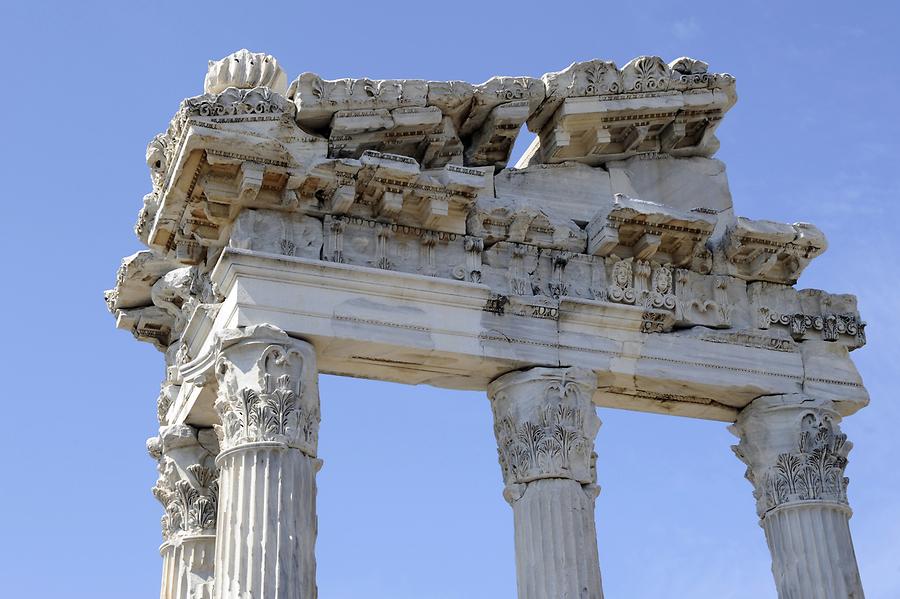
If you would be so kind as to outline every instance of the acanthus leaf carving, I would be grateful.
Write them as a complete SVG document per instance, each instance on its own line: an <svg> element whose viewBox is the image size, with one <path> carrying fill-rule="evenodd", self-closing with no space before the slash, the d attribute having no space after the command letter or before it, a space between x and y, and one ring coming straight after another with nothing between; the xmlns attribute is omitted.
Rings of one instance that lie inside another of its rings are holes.
<svg viewBox="0 0 900 599"><path fill-rule="evenodd" d="M283 98L266 87L261 87L250 89L239 89L232 86L218 93L207 94L185 100L186 116L208 117L244 116L257 115L270 115L293 111L293 105Z"/></svg>
<svg viewBox="0 0 900 599"><path fill-rule="evenodd" d="M758 513L762 518L768 512L780 506L813 501L848 505L847 488L849 480L843 475L852 445L841 431L836 420L837 416L828 409L805 409L802 403L797 403L788 415L775 414L758 423L749 423L741 418L732 430L742 439L740 443L732 447L737 457L747 465L746 478L753 484ZM776 419L788 418L788 423L778 422Z"/></svg>
<svg viewBox="0 0 900 599"><path fill-rule="evenodd" d="M246 49L241 49L217 61L209 61L209 66L204 85L204 92L209 93L217 93L229 88L237 88L241 89L265 87L283 95L287 89L287 82L286 75L275 57L262 53L253 53Z"/></svg>
<svg viewBox="0 0 900 599"><path fill-rule="evenodd" d="M219 385L215 407L221 419L221 425L217 430L223 451L250 443L269 442L299 449L311 457L316 455L320 417L314 367L314 355L310 346L301 342L292 340L283 333L269 335L276 330L265 324L240 333L236 344L226 336L220 337L221 348L216 363L216 376Z"/></svg>
<svg viewBox="0 0 900 599"><path fill-rule="evenodd" d="M214 463L214 455L206 445L198 439L207 437L209 429L198 429L185 425L174 425L161 428L160 436L148 441L148 450L151 456L158 461L158 479L151 491L164 508L164 514L161 521L163 537L168 541L195 535L210 535L215 533L219 492L218 485L218 470Z"/></svg>
<svg viewBox="0 0 900 599"><path fill-rule="evenodd" d="M529 371L508 374L493 383L489 389L495 424L494 429L498 447L498 458L507 486L525 483L542 478L570 478L587 486L597 481L593 466L593 441L600 424L591 402L592 388L590 373L576 369L547 369L537 368Z"/></svg>

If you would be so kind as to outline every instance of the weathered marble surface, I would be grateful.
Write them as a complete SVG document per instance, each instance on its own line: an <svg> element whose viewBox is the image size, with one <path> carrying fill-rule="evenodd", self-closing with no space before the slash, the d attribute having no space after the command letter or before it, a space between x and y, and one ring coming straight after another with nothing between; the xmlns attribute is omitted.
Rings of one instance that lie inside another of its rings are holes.
<svg viewBox="0 0 900 599"><path fill-rule="evenodd" d="M849 527L850 511L847 496L848 480L844 474L852 444L840 430L840 415L831 402L804 395L758 397L739 417L730 430L741 440L733 449L736 455L748 466L746 477L753 484L758 513L773 557L773 572L779 597L803 599L864 597Z"/></svg>
<svg viewBox="0 0 900 599"><path fill-rule="evenodd" d="M215 459L221 470L221 515L216 532L214 599L287 599L316 597L314 548L317 532L315 476L322 464L316 456L320 415L315 354L312 346L268 325L259 325L238 330L226 329L216 334L215 376L218 383L216 409L222 424L216 427L222 450Z"/></svg>
<svg viewBox="0 0 900 599"><path fill-rule="evenodd" d="M865 344L865 327L853 296L794 287L806 266L827 248L826 236L812 224L748 220L735 211L724 164L712 157L720 144L714 134L736 99L734 76L710 72L703 61L641 56L620 67L595 59L540 77L495 77L486 82L348 79L328 80L306 72L290 83L275 57L243 50L210 64L202 95L184 100L165 131L151 139L146 154L152 188L142 201L134 233L149 248L125 259L105 300L119 327L162 350L167 370L157 401L161 435L150 446L162 472L158 492L168 517L162 597L316 596L314 574L317 372L464 389L494 390L525 372L577 373L579 411L597 405L737 422L743 447L767 438L758 456L743 456L768 473L782 441L765 435L784 424L760 408L768 397L809 397L833 423L866 405L869 398L849 353ZM516 539L518 551L520 598L601 597L592 510L594 471L583 464L556 477L513 476ZM835 588L861 595L841 500L827 505L761 512L782 597L842 597ZM220 479L228 518L214 526L181 509L179 488L207 511L219 494L192 474L220 450L200 441L221 425ZM581 549L570 555L540 533L539 514L549 509L582 514L565 522L564 538L577 538ZM241 552L243 537L273 527L287 531L289 545ZM522 125L537 133L537 139L514 167L507 162ZM843 583L800 580L832 560ZM297 410L272 432L273 409L288 399ZM812 534L834 536L838 557L822 555ZM288 507L274 502L281 484L289 484L301 500ZM266 583L290 561L291 573L280 586ZM794 570L784 565L800 550L811 556ZM263 489L273 492L253 510L243 509ZM271 551L283 551L287 561L271 562Z"/></svg>
<svg viewBox="0 0 900 599"><path fill-rule="evenodd" d="M823 234L810 224L787 225L736 217L723 163L710 157L716 146L712 132L735 99L734 77L710 73L705 63L683 58L669 63L643 56L621 67L592 60L540 78L498 77L478 86L461 82L345 80L327 81L307 72L284 91L276 59L243 51L211 67L205 95L184 101L166 132L153 138L147 152L152 184L135 231L151 248L125 260L107 301L120 326L165 351L173 397L166 399L172 418L208 425L215 420L211 396L196 380L206 376L197 362L217 329L267 322L315 343L322 371L461 388L482 388L506 370L538 364L590 367L598 371L597 404L731 420L756 395L816 391L850 414L868 399L847 352L865 344L864 326L851 296L791 288L808 262L827 247ZM619 136L592 159L526 160L517 168L503 168L506 159L469 159L505 146L495 129L517 110L544 141L569 126ZM617 119L638 119L649 110L654 122L637 143L623 145ZM421 132L426 122L452 131L454 153L440 158L449 138ZM569 105L593 107L574 121L563 112Z"/></svg>
<svg viewBox="0 0 900 599"><path fill-rule="evenodd" d="M190 599L203 596L214 580L214 559L219 491L219 471L214 461L219 451L218 441L211 428L198 428L181 424L161 427L159 435L148 440L147 447L151 457L157 460L159 476L152 492L166 511L161 522L164 541L160 549L164 562L161 589L161 599Z"/></svg>
<svg viewBox="0 0 900 599"><path fill-rule="evenodd" d="M494 429L505 487L504 496L514 511L517 582L519 599L543 599L553 597L577 597L585 599L603 599L594 517L594 503L598 493L594 440L601 424L591 399L597 376L592 371L573 368L535 368L506 374L493 381L488 388L494 419Z"/></svg>
<svg viewBox="0 0 900 599"><path fill-rule="evenodd" d="M684 57L666 64L659 57L643 56L634 59L619 70L613 62L598 60L574 63L561 72L545 74L542 79L546 86L546 100L528 119L528 128L539 135L526 153L523 164L554 163L572 160L594 165L631 156L637 153L662 152L672 156L709 156L719 148L714 132L725 113L736 101L734 78L727 74L709 73L707 63Z"/></svg>

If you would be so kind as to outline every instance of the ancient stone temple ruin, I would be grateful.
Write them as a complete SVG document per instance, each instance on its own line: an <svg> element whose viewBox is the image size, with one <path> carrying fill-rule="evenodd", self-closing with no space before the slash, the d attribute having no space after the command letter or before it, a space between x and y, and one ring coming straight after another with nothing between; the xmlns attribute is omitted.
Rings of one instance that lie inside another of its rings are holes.
<svg viewBox="0 0 900 599"><path fill-rule="evenodd" d="M693 59L641 56L622 66L593 59L538 78L499 76L477 85L459 81L325 79L306 72L289 84L275 57L243 50L209 65L202 95L183 100L165 132L154 137L146 151L153 189L144 199L134 231L148 248L124 259L106 299L118 326L163 351L167 371L158 397L159 434L147 443L160 475L153 491L164 507L162 599L315 599L316 486L320 372L486 392L492 411L505 499L512 508L519 599L598 599L603 597L593 509L605 460L593 452L600 406L723 421L740 440L732 449L747 467L780 598L863 598L851 537L844 471L851 444L840 431L840 420L866 405L869 398L848 353L866 342L854 296L793 287L806 265L827 248L816 226L753 220L735 214L724 165L715 159L717 127L736 99L735 79ZM537 136L516 166L507 163L523 126Z"/></svg>

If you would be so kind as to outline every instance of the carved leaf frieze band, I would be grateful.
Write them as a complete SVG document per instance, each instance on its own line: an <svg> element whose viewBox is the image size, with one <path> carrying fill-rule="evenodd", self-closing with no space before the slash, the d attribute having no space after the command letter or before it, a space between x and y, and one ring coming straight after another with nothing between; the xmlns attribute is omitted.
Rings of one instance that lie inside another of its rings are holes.
<svg viewBox="0 0 900 599"><path fill-rule="evenodd" d="M859 346L865 345L865 323L860 321L858 315L853 313L814 315L801 313L785 314L780 314L762 306L758 313L759 322L758 327L762 329L767 329L774 325L779 325L788 329L792 338L797 341L801 341L805 338L808 331L816 331L821 333L821 338L825 341L833 342L839 340L843 335L854 339L855 343Z"/></svg>

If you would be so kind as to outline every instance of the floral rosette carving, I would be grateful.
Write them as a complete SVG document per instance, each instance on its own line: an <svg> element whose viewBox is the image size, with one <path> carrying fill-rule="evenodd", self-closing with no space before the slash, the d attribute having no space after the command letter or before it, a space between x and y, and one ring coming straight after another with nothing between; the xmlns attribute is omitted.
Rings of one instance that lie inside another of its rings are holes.
<svg viewBox="0 0 900 599"><path fill-rule="evenodd" d="M227 116L279 114L293 109L293 105L288 102L281 96L272 92L269 88L240 89L231 87L218 94L208 94L186 100L186 107L189 114L201 117L218 117Z"/></svg>

